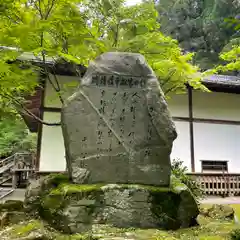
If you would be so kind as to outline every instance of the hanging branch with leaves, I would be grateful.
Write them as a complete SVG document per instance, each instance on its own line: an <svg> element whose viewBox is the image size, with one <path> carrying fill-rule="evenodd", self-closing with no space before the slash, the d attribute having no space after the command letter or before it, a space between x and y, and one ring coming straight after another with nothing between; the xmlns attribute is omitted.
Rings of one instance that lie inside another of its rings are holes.
<svg viewBox="0 0 240 240"><path fill-rule="evenodd" d="M90 61L102 53L112 51L125 51L143 54L150 65L154 70L160 82L165 93L186 91L185 84L189 83L194 88L206 90L202 83L198 68L191 64L193 54L184 54L179 46L177 41L159 32L158 14L152 1L147 1L135 6L125 6L123 0L86 1L66 0L24 0L8 1L0 0L0 4L5 5L4 10L0 12L0 45L14 48L10 50L5 48L0 54L0 89L2 89L0 103L8 100L8 95L14 100L12 106L18 106L18 110L24 106L23 96L33 93L35 88L39 85L39 72L45 73L46 79L53 88L62 105L64 101L62 85L54 69L55 64L68 63L75 69L75 75L79 77L78 66L82 65L87 67ZM28 64L28 68L24 69L22 67L27 64L27 60L31 62L31 55L40 62L41 68L37 68L34 64ZM41 124L49 124L32 115ZM28 55L27 59L24 59L23 53ZM51 59L51 72L49 66L49 59ZM27 115L31 113L22 109ZM15 60L21 59L20 63Z"/></svg>

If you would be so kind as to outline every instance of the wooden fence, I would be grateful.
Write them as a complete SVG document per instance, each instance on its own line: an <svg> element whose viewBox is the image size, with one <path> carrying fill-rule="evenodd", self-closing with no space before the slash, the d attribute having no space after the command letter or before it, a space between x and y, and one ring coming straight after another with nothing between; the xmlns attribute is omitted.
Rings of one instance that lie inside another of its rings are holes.
<svg viewBox="0 0 240 240"><path fill-rule="evenodd" d="M192 174L188 174L193 177L202 187L206 195L212 195L231 196L236 196L240 195L240 174L218 173L190 173Z"/></svg>
<svg viewBox="0 0 240 240"><path fill-rule="evenodd" d="M26 185L25 184L29 181L28 180L34 176L35 170L35 156L31 154L26 153L16 153L14 156L14 158L13 167L11 171L12 173L12 184L13 188L18 188L16 187L22 184Z"/></svg>
<svg viewBox="0 0 240 240"><path fill-rule="evenodd" d="M2 185L7 182L11 181L12 183L12 188L16 188L19 184L24 183L28 181L30 177L32 177L35 171L34 166L35 166L34 159L35 159L33 155L32 154L24 153L15 153L15 154L7 158L0 161L0 185Z"/></svg>

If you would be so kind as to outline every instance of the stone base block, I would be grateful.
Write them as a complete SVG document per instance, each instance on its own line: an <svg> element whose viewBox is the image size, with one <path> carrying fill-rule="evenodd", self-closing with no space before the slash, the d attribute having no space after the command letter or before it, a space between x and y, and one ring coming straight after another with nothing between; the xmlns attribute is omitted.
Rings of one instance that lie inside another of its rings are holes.
<svg viewBox="0 0 240 240"><path fill-rule="evenodd" d="M193 226L196 222L196 218L199 212L197 204L191 194L185 186L179 186L175 189L138 185L121 185L117 184L99 185L88 185L66 184L62 184L57 187L41 198L41 206L39 210L40 216L50 223L53 227L66 233L80 233L91 230L94 224L106 224L121 228L148 228L167 229L167 230Z"/></svg>

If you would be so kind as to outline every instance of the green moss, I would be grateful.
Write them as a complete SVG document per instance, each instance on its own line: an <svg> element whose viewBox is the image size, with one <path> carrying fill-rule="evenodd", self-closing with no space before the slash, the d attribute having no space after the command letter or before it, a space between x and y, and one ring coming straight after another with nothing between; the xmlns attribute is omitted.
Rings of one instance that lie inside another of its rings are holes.
<svg viewBox="0 0 240 240"><path fill-rule="evenodd" d="M65 183L69 183L69 176L66 174L51 174L47 176L46 181L48 186L51 187L49 186L53 187L57 187L61 184Z"/></svg>
<svg viewBox="0 0 240 240"><path fill-rule="evenodd" d="M74 193L87 193L97 191L101 191L101 187L104 185L86 185L68 184L64 183L59 185L58 188L53 189L50 193L50 195L70 195Z"/></svg>
<svg viewBox="0 0 240 240"><path fill-rule="evenodd" d="M139 187L143 187L142 188L147 190L153 193L167 193L171 191L171 190L170 188L162 187L151 186L145 185L139 185Z"/></svg>
<svg viewBox="0 0 240 240"><path fill-rule="evenodd" d="M237 229L237 226L231 222L214 221L213 220L209 221L204 221L207 222L198 227L176 230L178 231L162 231L155 229L131 229L133 228L125 229L115 228L108 225L101 225L95 226L92 233L84 235L81 234L65 235L50 228L39 221L32 221L13 226L3 230L3 232L0 232L1 239L7 239L11 240L22 239L38 239L37 237L42 236L41 240L42 239L69 240L86 240L109 239L130 239L143 240L147 239L152 240L163 240L161 239L170 240L225 240L230 239L230 235L234 229Z"/></svg>
<svg viewBox="0 0 240 240"><path fill-rule="evenodd" d="M103 184L92 184L84 185L76 184L62 183L64 184L60 184L57 188L52 189L49 194L52 195L63 195L65 196L73 194L82 193L92 193L96 191L98 192L100 191L101 192L102 191L102 187L107 186ZM151 192L156 193L167 193L171 191L170 188L157 187L153 186L143 185L120 184L119 187L123 189L129 189L133 188L142 189L144 190L145 189Z"/></svg>
<svg viewBox="0 0 240 240"><path fill-rule="evenodd" d="M24 207L23 209L23 203L22 201L14 200L7 200L9 201L4 202L6 203L0 204L0 210L1 212L8 211L23 211Z"/></svg>
<svg viewBox="0 0 240 240"><path fill-rule="evenodd" d="M180 197L176 194L172 192L158 192L154 191L156 192L151 192L151 195L149 201L151 201L152 205L152 209L151 210L159 221L161 221L161 226L164 226L165 229L176 229L180 227L179 224L180 224L175 215L177 211L179 203L180 203Z"/></svg>
<svg viewBox="0 0 240 240"><path fill-rule="evenodd" d="M182 183L179 179L174 176L171 176L170 188L172 192L173 192L177 194L178 194L183 190L184 190L188 189L186 185Z"/></svg>
<svg viewBox="0 0 240 240"><path fill-rule="evenodd" d="M43 200L45 201L42 201L42 205L41 205L43 209L57 209L61 208L62 204L64 200L63 197L55 195L47 195Z"/></svg>
<svg viewBox="0 0 240 240"><path fill-rule="evenodd" d="M231 205L230 205L234 210L235 213L239 221L240 221L240 204L233 204Z"/></svg>
<svg viewBox="0 0 240 240"><path fill-rule="evenodd" d="M28 235L30 233L36 230L38 230L42 228L43 228L43 224L37 220L29 222L27 225L16 225L13 230L12 235L20 237L24 237Z"/></svg>
<svg viewBox="0 0 240 240"><path fill-rule="evenodd" d="M87 235L75 234L77 235L66 236L60 235L62 236L58 236L54 239L57 240L97 240L101 238L97 237L92 237L91 235Z"/></svg>
<svg viewBox="0 0 240 240"><path fill-rule="evenodd" d="M131 189L131 188L147 190L151 192L159 192L164 193L162 192L167 192L171 191L170 188L164 187L160 187L148 185L134 184L118 184L118 186L123 188L124 189Z"/></svg>

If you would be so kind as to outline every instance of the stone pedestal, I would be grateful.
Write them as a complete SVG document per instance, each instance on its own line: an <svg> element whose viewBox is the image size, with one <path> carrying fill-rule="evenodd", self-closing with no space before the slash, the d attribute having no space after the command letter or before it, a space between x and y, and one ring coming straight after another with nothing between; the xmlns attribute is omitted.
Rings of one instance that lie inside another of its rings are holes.
<svg viewBox="0 0 240 240"><path fill-rule="evenodd" d="M41 216L54 227L66 233L79 233L91 231L93 225L98 224L107 224L120 228L127 228L132 227L136 228L177 229L183 227L189 227L195 224L198 213L198 208L196 203L189 191L183 186L177 189L173 189L157 187L137 185L120 185L116 184L98 185L82 185L64 184L53 190L41 199Z"/></svg>

